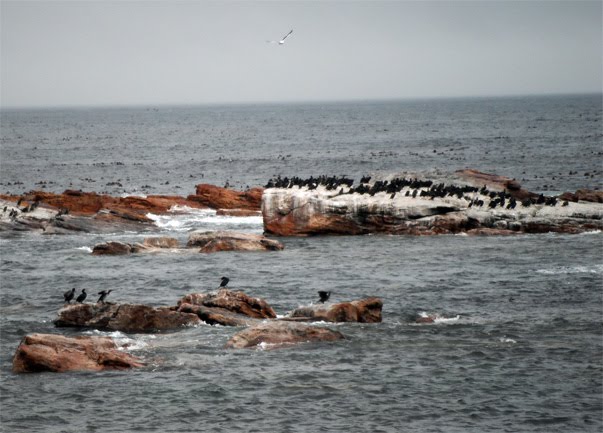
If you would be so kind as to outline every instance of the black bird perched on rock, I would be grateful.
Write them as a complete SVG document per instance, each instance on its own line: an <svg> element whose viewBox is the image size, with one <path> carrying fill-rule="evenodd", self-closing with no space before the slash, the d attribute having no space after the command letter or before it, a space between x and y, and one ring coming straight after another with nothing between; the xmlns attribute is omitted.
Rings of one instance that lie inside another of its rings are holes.
<svg viewBox="0 0 603 433"><path fill-rule="evenodd" d="M86 290L84 289L82 289L82 293L77 297L76 302L81 303L83 303L87 296Z"/></svg>
<svg viewBox="0 0 603 433"><path fill-rule="evenodd" d="M65 292L64 295L65 302L70 303L70 302L74 297L76 288L73 288L72 289Z"/></svg>
<svg viewBox="0 0 603 433"><path fill-rule="evenodd" d="M97 293L100 295L101 295L98 300L97 303L104 303L105 298L112 292L112 289L111 289L107 291L104 290L100 292Z"/></svg>
<svg viewBox="0 0 603 433"><path fill-rule="evenodd" d="M331 292L329 291L318 291L319 296L320 298L318 302L321 303L325 303L330 297Z"/></svg>
<svg viewBox="0 0 603 433"><path fill-rule="evenodd" d="M222 277L221 280L220 287L226 287L229 281L229 278L225 277Z"/></svg>

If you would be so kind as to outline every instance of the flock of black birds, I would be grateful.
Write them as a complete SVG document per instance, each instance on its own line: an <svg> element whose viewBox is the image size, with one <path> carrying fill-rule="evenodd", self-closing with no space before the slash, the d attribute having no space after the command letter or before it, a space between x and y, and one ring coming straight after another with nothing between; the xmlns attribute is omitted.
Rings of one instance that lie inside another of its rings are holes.
<svg viewBox="0 0 603 433"><path fill-rule="evenodd" d="M71 303L75 296L76 288L71 288L73 289L67 291L63 294L65 302L69 304ZM112 289L108 290L104 290L98 293L100 296L97 303L104 303L105 299L113 290ZM83 303L87 297L87 293L85 287L75 300L76 303Z"/></svg>
<svg viewBox="0 0 603 433"><path fill-rule="evenodd" d="M395 178L391 180L378 180L370 184L371 176L362 177L358 186L354 187L354 180L346 177L326 176L311 177L307 179L296 177L288 178L274 177L266 184L264 188L282 188L289 189L294 187L305 188L313 190L323 185L327 191L340 190L336 195L352 194L357 193L362 195L367 194L371 196L383 192L390 195L391 200L406 187L404 196L413 198L420 197L426 197L430 199L449 197L454 197L468 201L470 206L482 207L486 205L492 209L497 207L509 209L514 209L519 202L514 196L506 191L491 191L485 185L481 188L466 185L462 186L442 183L434 183L433 181L414 178ZM527 198L520 201L523 207L538 205L555 206L558 202L558 198L541 195L537 197ZM568 202L564 201L562 206L567 206ZM348 187L347 191L342 187Z"/></svg>
<svg viewBox="0 0 603 433"><path fill-rule="evenodd" d="M63 294L65 302L69 304L71 303L75 296L76 288L72 288ZM330 297L332 291L318 291L319 298L318 303L325 303ZM112 289L108 290L105 290L98 292L100 296L97 303L104 303L106 298L113 290ZM85 287L75 300L76 303L83 303L87 297L87 293ZM225 288L229 282L229 277L221 277L221 282L219 288Z"/></svg>

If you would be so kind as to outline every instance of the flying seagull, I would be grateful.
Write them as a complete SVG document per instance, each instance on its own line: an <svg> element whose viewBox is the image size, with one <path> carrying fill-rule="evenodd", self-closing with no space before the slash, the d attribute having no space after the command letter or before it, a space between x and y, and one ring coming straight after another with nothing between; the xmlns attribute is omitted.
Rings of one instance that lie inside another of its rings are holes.
<svg viewBox="0 0 603 433"><path fill-rule="evenodd" d="M279 43L277 44L282 45L286 42L285 41L293 31L294 30L290 30L290 32L285 35L281 40L277 41L267 41L265 42L272 43Z"/></svg>

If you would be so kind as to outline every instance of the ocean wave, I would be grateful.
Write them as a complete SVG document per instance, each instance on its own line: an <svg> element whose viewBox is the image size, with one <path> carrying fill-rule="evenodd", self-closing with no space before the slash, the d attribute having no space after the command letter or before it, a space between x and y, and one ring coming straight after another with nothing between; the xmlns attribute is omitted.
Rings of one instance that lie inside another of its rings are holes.
<svg viewBox="0 0 603 433"><path fill-rule="evenodd" d="M229 216L217 215L216 211L211 209L196 209L185 206L173 206L169 214L159 215L148 213L146 216L154 222L156 226L162 229L170 231L185 232L198 229L216 230L215 229L263 233L263 220L261 216Z"/></svg>
<svg viewBox="0 0 603 433"><path fill-rule="evenodd" d="M118 350L127 351L132 351L144 349L148 346L148 343L141 338L134 339L119 331L108 332L96 330L91 330L89 331L85 331L84 334L95 336L103 336L112 338L115 343L118 347Z"/></svg>
<svg viewBox="0 0 603 433"><path fill-rule="evenodd" d="M536 270L537 273L549 275L572 274L579 274L583 273L592 274L603 274L603 264L599 264L592 266L559 266L547 269L540 269Z"/></svg>

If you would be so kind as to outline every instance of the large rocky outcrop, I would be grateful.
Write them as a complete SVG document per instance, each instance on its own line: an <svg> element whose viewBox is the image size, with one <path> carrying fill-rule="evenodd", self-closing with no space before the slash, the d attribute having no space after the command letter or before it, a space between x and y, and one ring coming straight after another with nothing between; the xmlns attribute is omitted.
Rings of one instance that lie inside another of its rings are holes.
<svg viewBox="0 0 603 433"><path fill-rule="evenodd" d="M186 326L201 324L199 317L195 314L176 311L172 308L166 307L155 308L147 305L98 303L96 304L73 304L64 306L59 312L54 324L58 327L83 327L104 330L127 332L153 332L177 329Z"/></svg>
<svg viewBox="0 0 603 433"><path fill-rule="evenodd" d="M225 288L222 288L217 291L208 293L195 293L186 295L178 301L177 307L177 311L197 314L200 319L209 324L219 324L225 326L247 326L259 320L276 318L276 313L266 301L260 298L251 297L240 291L231 291Z"/></svg>
<svg viewBox="0 0 603 433"><path fill-rule="evenodd" d="M523 189L515 180L468 170L464 170L453 174L437 174L418 176L396 183L400 178L393 177L355 186L339 185L334 188L330 185L295 186L266 188L263 195L262 208L265 232L283 236L297 236L327 234L339 234L352 235L374 233L424 235L459 233L478 234L563 232L572 233L603 229L603 204L587 202L567 202L534 194Z"/></svg>
<svg viewBox="0 0 603 433"><path fill-rule="evenodd" d="M284 248L283 244L275 240L269 239L261 235L228 231L195 231L190 234L187 245L188 248L198 247L200 252L209 253L223 251L270 251L281 250Z"/></svg>
<svg viewBox="0 0 603 433"><path fill-rule="evenodd" d="M340 332L321 327L289 322L265 322L243 330L231 337L226 344L226 348L251 348L255 347L266 348L277 348L290 345L309 342L326 341L330 342L340 340L345 338Z"/></svg>
<svg viewBox="0 0 603 433"><path fill-rule="evenodd" d="M215 209L234 209L251 210L260 211L263 188L252 188L242 192L207 184L199 184L196 188L196 195L188 195L187 199Z"/></svg>
<svg viewBox="0 0 603 433"><path fill-rule="evenodd" d="M377 323L382 321L382 309L383 303L381 299L374 297L364 299L350 302L335 303L317 304L300 307L291 312L284 320L309 321L345 322Z"/></svg>
<svg viewBox="0 0 603 433"><path fill-rule="evenodd" d="M13 359L13 371L19 373L42 372L46 371L55 372L77 371L82 370L92 371L111 370L121 370L144 366L143 362L137 358L119 349L113 340L109 337L87 336L71 337L49 334L32 334L24 337L17 349Z"/></svg>
<svg viewBox="0 0 603 433"><path fill-rule="evenodd" d="M143 239L143 243L128 243L116 241L110 241L100 244L95 245L92 251L92 255L125 255L144 252L154 252L166 250L174 250L179 249L179 243L177 239L168 237L151 237Z"/></svg>

